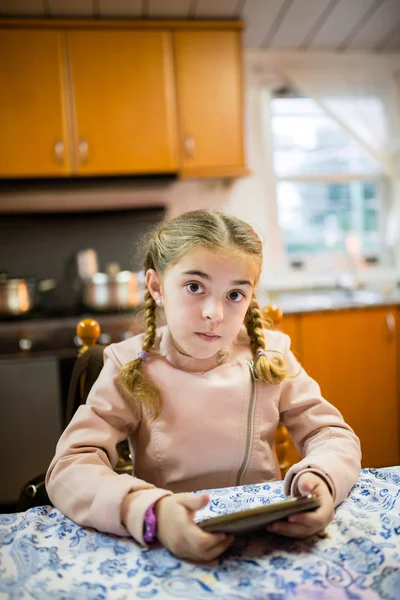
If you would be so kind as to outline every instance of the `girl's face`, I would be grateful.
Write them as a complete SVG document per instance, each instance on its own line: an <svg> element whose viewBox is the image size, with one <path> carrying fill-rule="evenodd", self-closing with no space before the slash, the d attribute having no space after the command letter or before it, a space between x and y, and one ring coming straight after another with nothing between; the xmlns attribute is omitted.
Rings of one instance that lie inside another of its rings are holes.
<svg viewBox="0 0 400 600"><path fill-rule="evenodd" d="M156 301L160 301L164 309L167 323L175 346L182 353L200 359L210 358L233 341L237 336L250 303L259 273L259 265L252 257L240 255L232 249L218 254L199 246L183 257L179 262L172 266L161 276L151 268L146 275L146 282L150 292Z"/></svg>

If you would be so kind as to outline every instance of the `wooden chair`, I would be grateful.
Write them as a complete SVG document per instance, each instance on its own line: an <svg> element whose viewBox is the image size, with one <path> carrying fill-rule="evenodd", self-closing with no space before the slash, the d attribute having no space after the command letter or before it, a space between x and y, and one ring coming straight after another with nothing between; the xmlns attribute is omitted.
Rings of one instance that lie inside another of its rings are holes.
<svg viewBox="0 0 400 600"><path fill-rule="evenodd" d="M66 414L66 425L70 422L79 405L86 403L87 397L103 366L103 354L105 346L97 343L101 333L99 323L93 319L85 319L78 323L76 333L82 342L82 346L78 353L78 357L75 363L70 382L67 401ZM118 462L114 470L119 473L132 473L132 458L128 442L126 440L117 445L119 458Z"/></svg>

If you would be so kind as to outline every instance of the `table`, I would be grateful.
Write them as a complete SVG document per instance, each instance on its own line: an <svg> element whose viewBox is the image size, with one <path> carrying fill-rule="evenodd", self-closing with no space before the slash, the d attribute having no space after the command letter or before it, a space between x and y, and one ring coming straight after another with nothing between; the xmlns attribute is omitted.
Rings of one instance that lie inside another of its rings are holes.
<svg viewBox="0 0 400 600"><path fill-rule="evenodd" d="M316 600L400 599L400 466L382 469L364 469L348 499L337 508L335 518L324 533L305 540L292 540L265 533L236 538L232 547L220 559L204 564L195 564L178 559L161 546L149 549L142 548L130 538L120 538L77 525L54 508L48 506L30 509L25 513L0 515L0 599L85 600L145 598L199 600L213 599L228 600L282 600L288 598ZM270 482L264 484L209 490L211 500L209 506L197 513L197 519L277 501L283 498L282 482Z"/></svg>

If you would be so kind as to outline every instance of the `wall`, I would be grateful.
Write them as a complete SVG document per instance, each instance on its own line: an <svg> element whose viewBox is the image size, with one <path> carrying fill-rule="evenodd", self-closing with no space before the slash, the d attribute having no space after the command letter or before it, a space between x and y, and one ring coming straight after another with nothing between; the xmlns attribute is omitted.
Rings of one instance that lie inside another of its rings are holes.
<svg viewBox="0 0 400 600"><path fill-rule="evenodd" d="M111 253L107 258L124 264L124 251L129 231L135 236L135 219L140 220L147 210L158 212L164 206L168 219L190 210L205 208L228 211L250 222L265 241L266 204L263 200L262 186L255 175L239 180L207 180L141 183L134 180L103 184L98 181L78 187L58 187L53 184L51 189L44 188L0 191L0 269L7 269L9 273L25 271L26 259L28 255L35 257L35 266L28 269L39 277L59 275L55 266L61 247L65 247L65 253L70 254L80 248L96 246L95 240L98 235L100 248L107 247ZM46 249L50 246L54 247L54 256L48 256Z"/></svg>
<svg viewBox="0 0 400 600"><path fill-rule="evenodd" d="M108 262L117 262L122 269L140 270L142 266L140 241L145 233L155 226L165 215L164 207L158 207L102 212L15 214L2 215L0 222L0 272L7 272L9 277L35 277L39 279L55 278L57 285L56 291L46 295L45 301L48 310L52 311L72 309L77 302L77 291L73 284L76 274L75 262L74 258L77 251L84 248L94 248L98 255L98 266L100 271L105 271Z"/></svg>

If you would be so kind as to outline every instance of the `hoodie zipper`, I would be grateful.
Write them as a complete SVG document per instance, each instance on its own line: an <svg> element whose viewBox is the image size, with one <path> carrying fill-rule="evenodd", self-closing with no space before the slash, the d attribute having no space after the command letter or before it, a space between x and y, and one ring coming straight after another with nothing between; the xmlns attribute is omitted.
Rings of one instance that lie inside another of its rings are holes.
<svg viewBox="0 0 400 600"><path fill-rule="evenodd" d="M249 459L251 444L253 424L253 418L255 398L255 382L257 378L254 368L254 362L249 360L248 365L250 370L251 378L251 392L249 405L247 419L247 435L246 439L245 452L242 463L238 472L236 479L235 485L237 486L241 485L241 480Z"/></svg>

